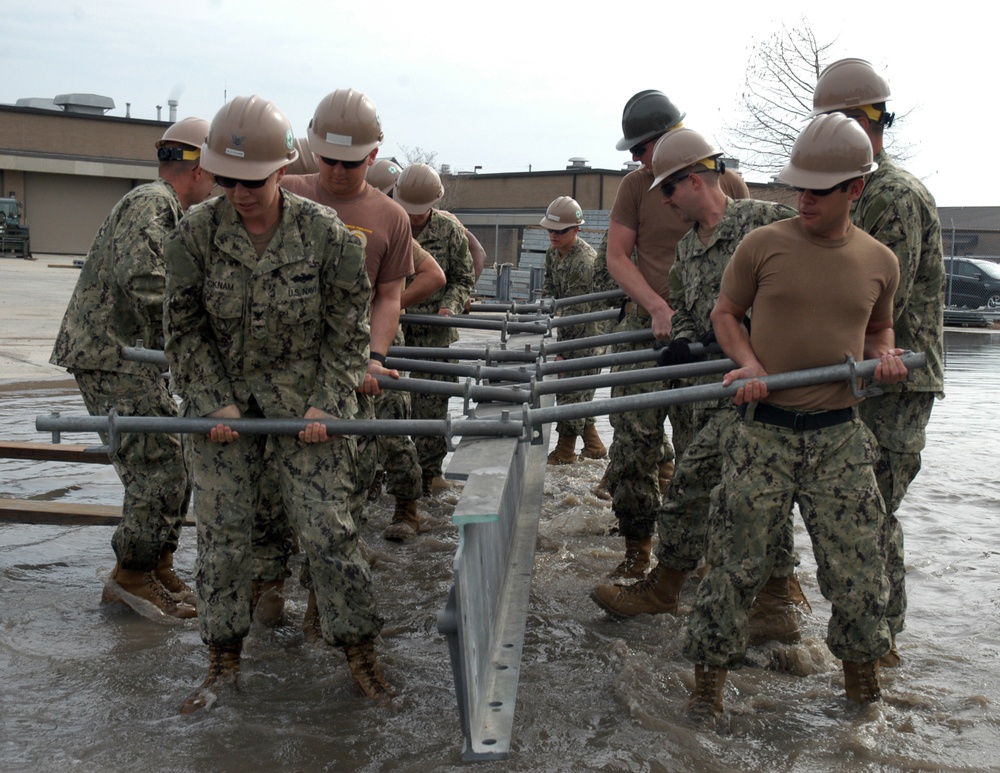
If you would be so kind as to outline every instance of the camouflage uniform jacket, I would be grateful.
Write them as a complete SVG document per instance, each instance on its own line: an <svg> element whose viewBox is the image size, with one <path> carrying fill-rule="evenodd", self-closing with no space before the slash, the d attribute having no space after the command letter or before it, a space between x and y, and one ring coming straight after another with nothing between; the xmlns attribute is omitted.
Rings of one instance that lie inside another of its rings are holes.
<svg viewBox="0 0 1000 773"><path fill-rule="evenodd" d="M561 256L556 247L550 247L545 254L545 274L543 286L543 297L558 299L587 294L594 291L594 274L596 251L585 241L578 237L565 257ZM557 330L558 340L578 339L596 334L594 323L561 326ZM564 316L587 313L593 310L590 304L581 304L566 308L560 313ZM571 354L575 357L588 356L594 352L580 351Z"/></svg>
<svg viewBox="0 0 1000 773"><path fill-rule="evenodd" d="M883 150L874 157L879 168L867 178L863 193L852 209L852 222L892 250L899 260L900 282L894 298L894 326L896 346L927 353L927 367L913 371L912 381L902 384L882 387L884 391L915 391L943 393L943 318L945 279L941 228L935 200L918 179L895 164Z"/></svg>
<svg viewBox="0 0 1000 773"><path fill-rule="evenodd" d="M675 312L672 321L672 336L696 342L712 328L710 314L718 297L723 273L738 245L746 234L758 227L795 216L795 210L785 205L749 199L727 199L725 214L705 245L699 239L697 225L682 237L676 248L676 258L669 276L670 288L669 303Z"/></svg>
<svg viewBox="0 0 1000 773"><path fill-rule="evenodd" d="M441 308L449 308L455 315L463 313L467 301L471 296L476 282L472 258L464 227L455 219L432 209L430 220L415 238L418 244L434 257L446 275L446 284L432 295L407 309L407 313L436 315ZM458 339L458 332L453 328L407 325L405 332L407 343L412 345L445 346Z"/></svg>
<svg viewBox="0 0 1000 773"><path fill-rule="evenodd" d="M233 403L244 413L253 397L267 418L300 417L312 406L342 418L351 418L357 413L356 387L361 383L368 364L370 284L366 274L363 247L331 210L283 190L280 226L263 256L259 259L235 210L224 196L193 208L167 240L164 251L168 269L166 302L167 356L178 393L185 398L187 415L202 416Z"/></svg>
<svg viewBox="0 0 1000 773"><path fill-rule="evenodd" d="M159 347L163 334L163 304L165 284L165 267L161 249L163 241L183 216L183 208L175 191L166 181L160 179L133 189L118 202L101 227L89 251L61 325L50 361L54 364L76 370L95 370L128 373L149 372L150 365L123 360L121 348L135 346L138 339L151 348Z"/></svg>

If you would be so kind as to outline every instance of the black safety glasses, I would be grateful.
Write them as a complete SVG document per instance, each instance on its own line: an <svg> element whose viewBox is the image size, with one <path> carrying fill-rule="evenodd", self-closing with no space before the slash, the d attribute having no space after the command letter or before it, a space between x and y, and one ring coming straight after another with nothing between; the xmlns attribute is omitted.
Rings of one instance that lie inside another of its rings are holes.
<svg viewBox="0 0 1000 773"><path fill-rule="evenodd" d="M837 190L844 192L848 191L851 181L848 181L826 189L809 189L797 187L793 189L798 193L802 193L807 192L811 195L817 197L825 197L830 195Z"/></svg>
<svg viewBox="0 0 1000 773"><path fill-rule="evenodd" d="M366 161L367 157L354 161L348 161L324 157L320 156L323 163L329 166L335 166L339 164L343 166L347 170L352 170L357 169L363 165Z"/></svg>
<svg viewBox="0 0 1000 773"><path fill-rule="evenodd" d="M248 189L258 189L264 186L271 177L258 180L246 180L217 175L215 175L216 184L225 189L230 189L239 184Z"/></svg>

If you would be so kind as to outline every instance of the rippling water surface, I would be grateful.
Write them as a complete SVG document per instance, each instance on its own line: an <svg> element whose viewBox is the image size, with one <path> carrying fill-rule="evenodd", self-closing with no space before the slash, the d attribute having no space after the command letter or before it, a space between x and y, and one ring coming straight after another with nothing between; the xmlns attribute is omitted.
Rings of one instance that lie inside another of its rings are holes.
<svg viewBox="0 0 1000 773"><path fill-rule="evenodd" d="M605 463L592 461L547 472L511 758L473 767L485 771L1000 771L1000 485L998 477L1000 334L948 333L947 398L935 405L921 472L901 510L906 537L910 605L907 630L898 638L904 666L884 673L883 703L858 709L844 701L841 671L822 641L830 608L819 594L806 533L798 522L797 540L802 552L801 578L813 605L802 644L753 649L750 666L730 676L725 695L730 720L724 732L707 732L688 725L683 713L692 667L679 653L683 620L665 616L615 623L597 610L586 593L617 561L620 539L607 534L614 522L609 507L589 494ZM298 628L305 602L301 589L290 584L289 625L272 631L255 627L245 646L243 695L201 716L181 718L178 703L204 676L205 650L193 625L160 626L99 602L102 577L113 565L109 527L0 526L0 771L352 771L426 771L459 769L460 733L447 651L435 623L450 584L457 535L448 518L457 492L421 502L431 528L405 547L388 544L379 535L392 514L388 496L372 506L365 538L376 552L375 576L386 624L381 651L388 676L401 689L401 710L371 706L356 695L340 652L304 642ZM0 497L116 504L122 491L111 468L0 460ZM0 438L38 441L33 416L53 410L84 412L73 387L44 386L0 390ZM186 531L176 562L188 577L194 560L194 534ZM92 437L65 437L66 442L94 442ZM611 431L603 419L600 430L609 443Z"/></svg>

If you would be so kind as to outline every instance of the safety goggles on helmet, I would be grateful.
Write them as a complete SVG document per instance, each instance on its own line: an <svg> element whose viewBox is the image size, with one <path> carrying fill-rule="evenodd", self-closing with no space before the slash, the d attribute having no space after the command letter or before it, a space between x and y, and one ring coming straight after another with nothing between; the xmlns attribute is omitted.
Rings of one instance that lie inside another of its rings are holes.
<svg viewBox="0 0 1000 773"><path fill-rule="evenodd" d="M201 153L199 148L159 147L157 150L157 159L162 162L169 161L188 161L199 160Z"/></svg>

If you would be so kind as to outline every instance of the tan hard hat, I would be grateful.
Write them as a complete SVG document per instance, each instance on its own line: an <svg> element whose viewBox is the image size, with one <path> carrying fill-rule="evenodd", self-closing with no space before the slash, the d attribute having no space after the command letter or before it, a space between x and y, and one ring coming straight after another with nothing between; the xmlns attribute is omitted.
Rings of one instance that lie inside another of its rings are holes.
<svg viewBox="0 0 1000 773"><path fill-rule="evenodd" d="M166 130L160 140L156 142L156 148L160 148L167 142L175 142L184 144L200 150L207 137L209 129L209 124L207 120L195 117L188 117L170 125Z"/></svg>
<svg viewBox="0 0 1000 773"><path fill-rule="evenodd" d="M673 130L662 136L655 145L652 163L652 171L655 178L649 190L653 190L671 175L699 162L717 158L723 154L716 149L696 131L684 127ZM714 162L704 164L708 168L715 168Z"/></svg>
<svg viewBox="0 0 1000 773"><path fill-rule="evenodd" d="M308 127L307 138L311 151L322 157L346 161L359 161L381 144L383 137L379 115L373 103L363 94L352 89L338 89L321 100Z"/></svg>
<svg viewBox="0 0 1000 773"><path fill-rule="evenodd" d="M266 178L279 169L292 163L298 158L293 131L287 118L274 104L255 95L237 97L222 107L212 121L207 139L202 149L202 165L209 173L238 179L253 180Z"/></svg>
<svg viewBox="0 0 1000 773"><path fill-rule="evenodd" d="M685 116L664 93L658 90L644 90L632 96L623 110L622 125L623 136L616 145L617 150L623 151L648 141L678 126Z"/></svg>
<svg viewBox="0 0 1000 773"><path fill-rule="evenodd" d="M298 158L288 166L287 174L292 175L305 175L319 173L318 164L315 157L309 150L308 143L305 138L295 138L294 143L295 148L298 152Z"/></svg>
<svg viewBox="0 0 1000 773"><path fill-rule="evenodd" d="M561 196L552 201L548 207L545 215L540 222L541 227L551 230L562 230L573 227L577 227L585 223L581 207L576 200L568 196Z"/></svg>
<svg viewBox="0 0 1000 773"><path fill-rule="evenodd" d="M797 138L793 146L791 159L778 175L778 180L794 187L820 190L830 188L848 180L866 175L874 171L878 165L874 163L871 143L867 135L857 122L841 113L835 112L815 117Z"/></svg>
<svg viewBox="0 0 1000 773"><path fill-rule="evenodd" d="M394 161L390 159L378 159L373 165L369 166L366 175L367 182L385 194L389 194L397 184L398 179L402 172L402 167Z"/></svg>
<svg viewBox="0 0 1000 773"><path fill-rule="evenodd" d="M157 158L160 163L175 161L197 161L200 157L202 145L205 141L209 127L208 120L192 117L188 117L169 126L160 140L156 142Z"/></svg>
<svg viewBox="0 0 1000 773"><path fill-rule="evenodd" d="M845 58L833 63L824 69L819 78L813 94L813 110L809 117L840 110L853 109L885 102L891 97L888 83L877 73L869 62L858 58Z"/></svg>
<svg viewBox="0 0 1000 773"><path fill-rule="evenodd" d="M399 203L408 214L423 215L442 199L444 195L444 189L438 173L431 167L424 163L417 163L409 166L401 173L397 181L394 196L395 200Z"/></svg>

